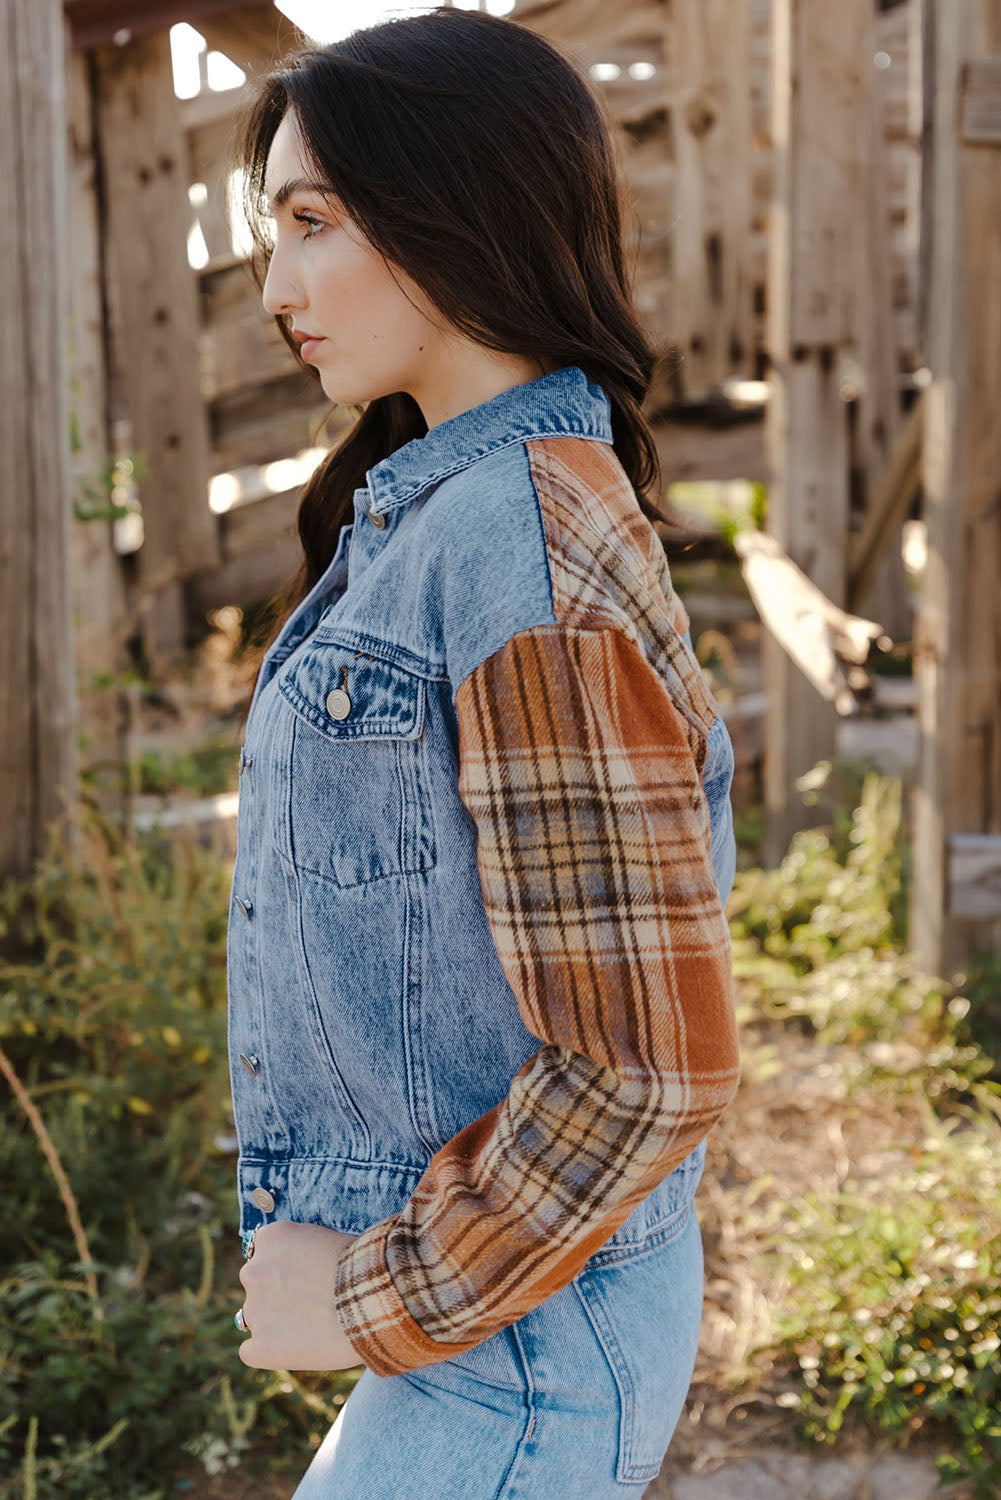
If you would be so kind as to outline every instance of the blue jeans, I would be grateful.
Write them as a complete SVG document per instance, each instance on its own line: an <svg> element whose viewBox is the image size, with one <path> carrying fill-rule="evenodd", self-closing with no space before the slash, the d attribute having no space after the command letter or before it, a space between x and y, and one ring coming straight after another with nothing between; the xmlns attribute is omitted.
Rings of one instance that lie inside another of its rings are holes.
<svg viewBox="0 0 1001 1500"><path fill-rule="evenodd" d="M459 1357L403 1374L381 1378L365 1370L294 1493L293 1500L595 1500L639 1494L657 1473L683 1409L696 1360L703 1304L703 1245L693 1201L679 1211L677 1221L640 1246L598 1253L571 1282L523 1318Z"/></svg>

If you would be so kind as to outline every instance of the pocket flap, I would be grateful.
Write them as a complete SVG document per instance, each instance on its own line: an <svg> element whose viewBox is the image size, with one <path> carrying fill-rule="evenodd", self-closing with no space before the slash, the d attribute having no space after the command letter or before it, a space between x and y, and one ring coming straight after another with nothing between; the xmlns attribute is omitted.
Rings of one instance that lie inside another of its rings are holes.
<svg viewBox="0 0 1001 1500"><path fill-rule="evenodd" d="M321 733L332 739L418 739L423 729L425 694L423 679L392 662L349 647L326 641L309 646L292 657L278 676L278 688L300 716Z"/></svg>

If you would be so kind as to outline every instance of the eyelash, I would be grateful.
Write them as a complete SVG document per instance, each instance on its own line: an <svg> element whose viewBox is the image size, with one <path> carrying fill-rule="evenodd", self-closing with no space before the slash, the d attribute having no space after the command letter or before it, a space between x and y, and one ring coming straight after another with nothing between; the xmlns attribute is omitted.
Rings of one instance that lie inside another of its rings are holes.
<svg viewBox="0 0 1001 1500"><path fill-rule="evenodd" d="M292 218L297 221L312 226L318 226L318 232L325 227L321 221L309 215L298 212L293 212ZM304 240L308 240L317 237L316 233L310 233L303 236Z"/></svg>

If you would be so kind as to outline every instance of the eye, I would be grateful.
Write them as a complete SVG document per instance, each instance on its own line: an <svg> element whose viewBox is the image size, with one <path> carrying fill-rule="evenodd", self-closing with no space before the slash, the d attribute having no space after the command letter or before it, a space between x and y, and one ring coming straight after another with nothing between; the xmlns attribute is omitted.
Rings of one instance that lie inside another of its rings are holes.
<svg viewBox="0 0 1001 1500"><path fill-rule="evenodd" d="M322 221L310 215L300 212L293 212L292 217L298 222L303 223L314 228L318 231L323 229L325 226ZM303 237L308 240L316 237L316 233L308 233Z"/></svg>

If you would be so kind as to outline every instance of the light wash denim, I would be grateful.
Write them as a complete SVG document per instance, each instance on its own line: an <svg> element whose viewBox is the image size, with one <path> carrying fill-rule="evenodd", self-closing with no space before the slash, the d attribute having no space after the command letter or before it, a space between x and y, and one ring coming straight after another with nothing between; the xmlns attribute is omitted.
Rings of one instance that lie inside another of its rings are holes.
<svg viewBox="0 0 1001 1500"><path fill-rule="evenodd" d="M568 1285L524 1317L463 1355L413 1372L380 1378L366 1369L295 1490L293 1500L604 1500L608 1497L640 1496L657 1473L685 1404L698 1348L703 1296L703 1250L698 1218L689 1204L673 1225L618 1255L600 1251Z"/></svg>
<svg viewBox="0 0 1001 1500"><path fill-rule="evenodd" d="M370 469L325 574L286 623L260 665L241 754L238 836L228 935L230 1073L237 1135L240 1232L275 1219L316 1222L353 1234L402 1209L434 1151L505 1096L516 1071L540 1046L523 1023L488 927L476 861L475 823L457 795L458 737L453 695L462 679L517 631L554 620L539 511L524 442L562 433L611 442L610 405L603 390L572 365L504 393L432 429ZM468 1354L407 1375L362 1378L334 1431L343 1430L336 1479L325 1479L328 1446L318 1454L296 1498L598 1497L656 1474L690 1383L702 1306L702 1249L693 1202L705 1161L705 1139L628 1217L567 1288ZM730 801L734 751L721 716L710 731L703 783L711 817L713 869L724 904L732 887L736 855ZM347 688L351 714L337 718L331 692Z"/></svg>

